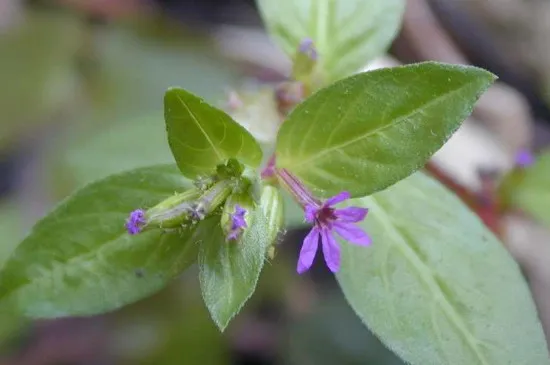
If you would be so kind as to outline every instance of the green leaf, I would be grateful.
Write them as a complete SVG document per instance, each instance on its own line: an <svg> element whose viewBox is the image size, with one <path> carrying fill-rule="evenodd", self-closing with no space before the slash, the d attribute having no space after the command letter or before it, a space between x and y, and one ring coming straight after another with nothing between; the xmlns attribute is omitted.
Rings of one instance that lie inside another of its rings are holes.
<svg viewBox="0 0 550 365"><path fill-rule="evenodd" d="M514 208L518 208L528 213L533 217L545 225L550 226L550 152L547 152L537 156L536 162L532 165L522 169L514 171L506 177L502 185L501 192L506 203Z"/></svg>
<svg viewBox="0 0 550 365"><path fill-rule="evenodd" d="M413 65L378 70L355 75L321 90L294 109L279 131L276 153L278 167L288 169L318 194L326 197L347 189L353 196L364 196L383 189L406 177L424 165L431 155L439 149L471 112L474 104L479 97L495 80L495 75L479 68L427 62Z"/></svg>
<svg viewBox="0 0 550 365"><path fill-rule="evenodd" d="M308 37L313 40L319 56L318 64L322 74L329 82L348 76L363 67L371 60L384 52L396 35L399 29L405 5L405 0L349 0L345 1L331 0L257 0L264 21L270 33L289 56L293 57L301 41Z"/></svg>
<svg viewBox="0 0 550 365"><path fill-rule="evenodd" d="M164 98L165 118L169 144L178 166L183 174L191 179L204 174L209 174L213 172L216 165L232 157L236 158L241 162L255 168L260 165L262 158L262 152L259 145L246 129L233 120L224 112L210 105L200 98L183 89L171 88L166 93Z"/></svg>
<svg viewBox="0 0 550 365"><path fill-rule="evenodd" d="M214 321L222 332L229 322L240 310L253 293L265 260L266 252L270 242L265 232L267 228L267 222L260 207L256 211L250 212L250 223L238 242L226 242L219 223L219 218L214 217L199 228L202 240L199 255L199 278L204 300Z"/></svg>
<svg viewBox="0 0 550 365"><path fill-rule="evenodd" d="M342 243L342 266L337 278L346 298L363 322L392 350L412 365L431 365L448 364L459 365L550 364L545 339L529 289L516 263L503 246L470 210L456 197L437 182L420 172L384 191L349 203L370 208L369 215L360 225L373 237L372 247L361 247Z"/></svg>
<svg viewBox="0 0 550 365"><path fill-rule="evenodd" d="M113 176L91 184L71 196L35 225L31 232L19 245L0 273L0 310L14 307L25 316L47 318L64 316L89 315L106 312L143 298L162 288L172 279L196 260L197 252L193 230L169 233L161 230L152 230L132 237L126 233L124 223L130 211L151 206L179 191L189 188L190 184L172 164L139 169Z"/></svg>

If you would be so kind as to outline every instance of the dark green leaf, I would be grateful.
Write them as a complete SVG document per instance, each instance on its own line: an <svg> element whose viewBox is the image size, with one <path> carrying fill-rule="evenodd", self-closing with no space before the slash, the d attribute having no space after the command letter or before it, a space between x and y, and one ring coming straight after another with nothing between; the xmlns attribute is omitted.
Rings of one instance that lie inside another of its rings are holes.
<svg viewBox="0 0 550 365"><path fill-rule="evenodd" d="M199 278L204 300L214 321L223 332L229 322L240 310L253 293L266 257L266 251L270 243L268 237L265 232L267 228L267 223L260 207L257 210L249 213L251 215L248 229L244 233L241 239L236 242L226 242L219 223L219 218L215 217L211 218L209 222L205 222L199 229L202 241L199 256Z"/></svg>
<svg viewBox="0 0 550 365"><path fill-rule="evenodd" d="M369 214L361 226L373 237L372 247L360 247L342 242L342 267L337 277L344 294L355 311L370 329L392 350L412 365L437 365L444 364L463 365L550 364L545 339L530 292L518 266L503 246L472 212L457 198L438 183L422 174L418 173L384 191L349 203L370 208Z"/></svg>
<svg viewBox="0 0 550 365"><path fill-rule="evenodd" d="M350 75L366 65L369 61L383 53L390 44L398 31L405 5L405 0L283 0L279 1L267 0L257 0L263 18L270 33L289 56L293 56L302 40L309 38L313 40L319 56L318 61L318 66L327 81L334 81Z"/></svg>
<svg viewBox="0 0 550 365"><path fill-rule="evenodd" d="M68 198L37 224L17 248L0 273L0 309L15 308L28 317L51 317L89 315L109 311L147 296L163 287L173 278L195 261L198 249L193 230L170 233L155 229L132 237L125 232L124 223L130 211L151 206L179 191L183 191L190 186L190 182L183 178L175 166L165 165L139 169L113 176L89 185Z"/></svg>
<svg viewBox="0 0 550 365"><path fill-rule="evenodd" d="M364 196L383 189L406 177L422 166L445 142L471 112L474 104L479 97L494 81L495 76L480 68L441 64L429 62L419 64L378 70L353 76L338 82L318 92L297 107L283 124L279 132L277 144L277 167L288 169L318 194L326 197L347 189L353 196Z"/></svg>
<svg viewBox="0 0 550 365"><path fill-rule="evenodd" d="M232 157L236 158L243 163L255 168L262 162L262 152L259 145L246 129L240 125L224 112L210 105L200 98L183 89L173 88L167 91L164 98L165 116L169 144L178 166L184 175L190 178L212 173L217 165Z"/></svg>

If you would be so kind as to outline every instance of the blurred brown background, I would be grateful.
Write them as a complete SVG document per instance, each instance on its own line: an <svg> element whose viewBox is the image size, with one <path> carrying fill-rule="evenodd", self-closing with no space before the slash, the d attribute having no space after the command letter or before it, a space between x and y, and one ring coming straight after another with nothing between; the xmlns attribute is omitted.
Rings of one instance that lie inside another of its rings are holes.
<svg viewBox="0 0 550 365"><path fill-rule="evenodd" d="M53 204L82 185L115 172L150 164L172 162L162 123L162 94L167 87L177 85L188 89L221 106L228 90L243 84L254 87L269 82L284 81L290 62L266 36L253 1L237 0L62 0L36 1L0 0L0 264L36 219L42 216ZM253 299L224 335L220 335L208 317L192 271L161 293L127 308L103 316L28 323L0 323L1 354L0 364L30 365L69 364L402 364L359 323L339 292L333 278L321 268L302 278L294 274L294 264L302 230L288 233L277 259L265 270ZM550 2L541 0L408 0L402 31L386 55L366 65L365 69L425 60L474 64L491 70L501 79L481 100L471 118L432 161L432 172L469 202L488 225L494 224L504 241L521 264L533 290L544 325L550 330L550 233L538 223L516 212L503 215L491 210L495 181L513 167L515 153L521 148L544 149L550 140Z"/></svg>

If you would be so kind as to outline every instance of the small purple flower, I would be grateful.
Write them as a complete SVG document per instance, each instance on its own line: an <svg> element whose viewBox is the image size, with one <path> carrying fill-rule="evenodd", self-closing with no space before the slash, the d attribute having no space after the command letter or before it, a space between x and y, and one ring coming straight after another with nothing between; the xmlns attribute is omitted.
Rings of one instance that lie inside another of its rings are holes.
<svg viewBox="0 0 550 365"><path fill-rule="evenodd" d="M243 208L238 204L236 204L234 213L231 216L231 228L226 240L235 240L239 238L239 236L244 228L247 228L247 224L245 218L244 219L247 210Z"/></svg>
<svg viewBox="0 0 550 365"><path fill-rule="evenodd" d="M145 211L141 209L138 209L131 212L126 222L126 228L128 232L130 235L134 235L140 233L142 228L146 223L145 216Z"/></svg>
<svg viewBox="0 0 550 365"><path fill-rule="evenodd" d="M267 179L273 177L275 174L275 161L276 163L275 155L272 155L269 160L266 166L262 171L261 174L261 178L263 179Z"/></svg>
<svg viewBox="0 0 550 365"><path fill-rule="evenodd" d="M311 60L317 60L318 56L317 52L315 48L313 40L309 38L304 38L306 39L303 39L298 48L299 52L304 54L308 56Z"/></svg>
<svg viewBox="0 0 550 365"><path fill-rule="evenodd" d="M328 268L333 272L337 272L340 267L340 248L334 236L334 232L349 242L357 245L366 246L371 245L371 239L366 233L354 224L363 220L368 213L368 209L359 207L349 207L341 209L335 209L333 206L350 198L349 192L342 192L337 195L328 199L322 204L307 204L305 207L305 219L314 225L310 232L306 237L303 242L298 261L297 271L300 275L311 267L317 251L320 238L323 254Z"/></svg>
<svg viewBox="0 0 550 365"><path fill-rule="evenodd" d="M521 167L526 167L531 165L535 162L535 158L531 152L527 149L522 149L517 152L516 157L516 164Z"/></svg>

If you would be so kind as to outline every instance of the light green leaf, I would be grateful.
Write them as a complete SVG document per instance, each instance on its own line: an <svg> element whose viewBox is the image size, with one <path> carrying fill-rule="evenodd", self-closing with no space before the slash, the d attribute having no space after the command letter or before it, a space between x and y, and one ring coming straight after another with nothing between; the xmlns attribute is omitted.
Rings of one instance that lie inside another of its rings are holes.
<svg viewBox="0 0 550 365"><path fill-rule="evenodd" d="M504 201L514 208L518 208L528 213L540 222L550 226L550 152L546 152L538 156L534 164L523 169L514 171L509 175L505 179L502 190Z"/></svg>
<svg viewBox="0 0 550 365"><path fill-rule="evenodd" d="M151 206L179 191L186 189L191 185L172 164L139 169L113 176L89 185L67 199L34 226L31 232L19 245L0 273L0 310L14 307L25 316L46 318L66 316L89 315L106 312L143 298L162 288L172 279L196 260L197 252L193 230L169 233L161 230L152 230L132 237L126 233L124 223L130 211Z"/></svg>
<svg viewBox="0 0 550 365"><path fill-rule="evenodd" d="M479 68L427 62L413 65L378 70L353 76L338 82L318 92L294 109L279 131L277 146L277 167L288 169L318 194L326 197L347 189L355 197L364 196L383 189L406 177L425 164L429 157L439 149L471 112L474 104L482 93L491 85L495 78L492 74Z"/></svg>
<svg viewBox="0 0 550 365"><path fill-rule="evenodd" d="M166 92L164 100L165 118L169 144L178 166L184 175L192 179L203 174L209 174L213 172L217 164L223 162L232 157L236 158L241 162L255 168L260 165L262 158L262 152L259 145L246 129L233 120L224 112L210 105L200 98L183 89L171 88Z"/></svg>
<svg viewBox="0 0 550 365"><path fill-rule="evenodd" d="M266 251L270 243L266 233L267 223L260 207L255 211L249 212L250 220L248 224L249 228L245 230L242 237L236 242L226 242L219 223L219 218L214 217L199 227L202 240L199 255L199 278L204 300L214 321L222 332L229 322L240 310L253 293L266 257Z"/></svg>
<svg viewBox="0 0 550 365"><path fill-rule="evenodd" d="M420 172L384 191L349 203L370 208L369 214L361 226L373 237L372 247L362 247L342 243L342 266L337 278L346 298L360 318L388 347L412 365L435 365L446 364L461 365L550 364L544 336L529 289L517 265L504 247L469 209L441 185Z"/></svg>
<svg viewBox="0 0 550 365"><path fill-rule="evenodd" d="M329 82L348 76L363 67L371 60L384 52L396 35L399 29L405 5L405 0L348 0L344 1L332 0L257 0L264 21L270 33L289 56L294 56L301 41L308 37L313 40L319 56L318 64L322 74Z"/></svg>

